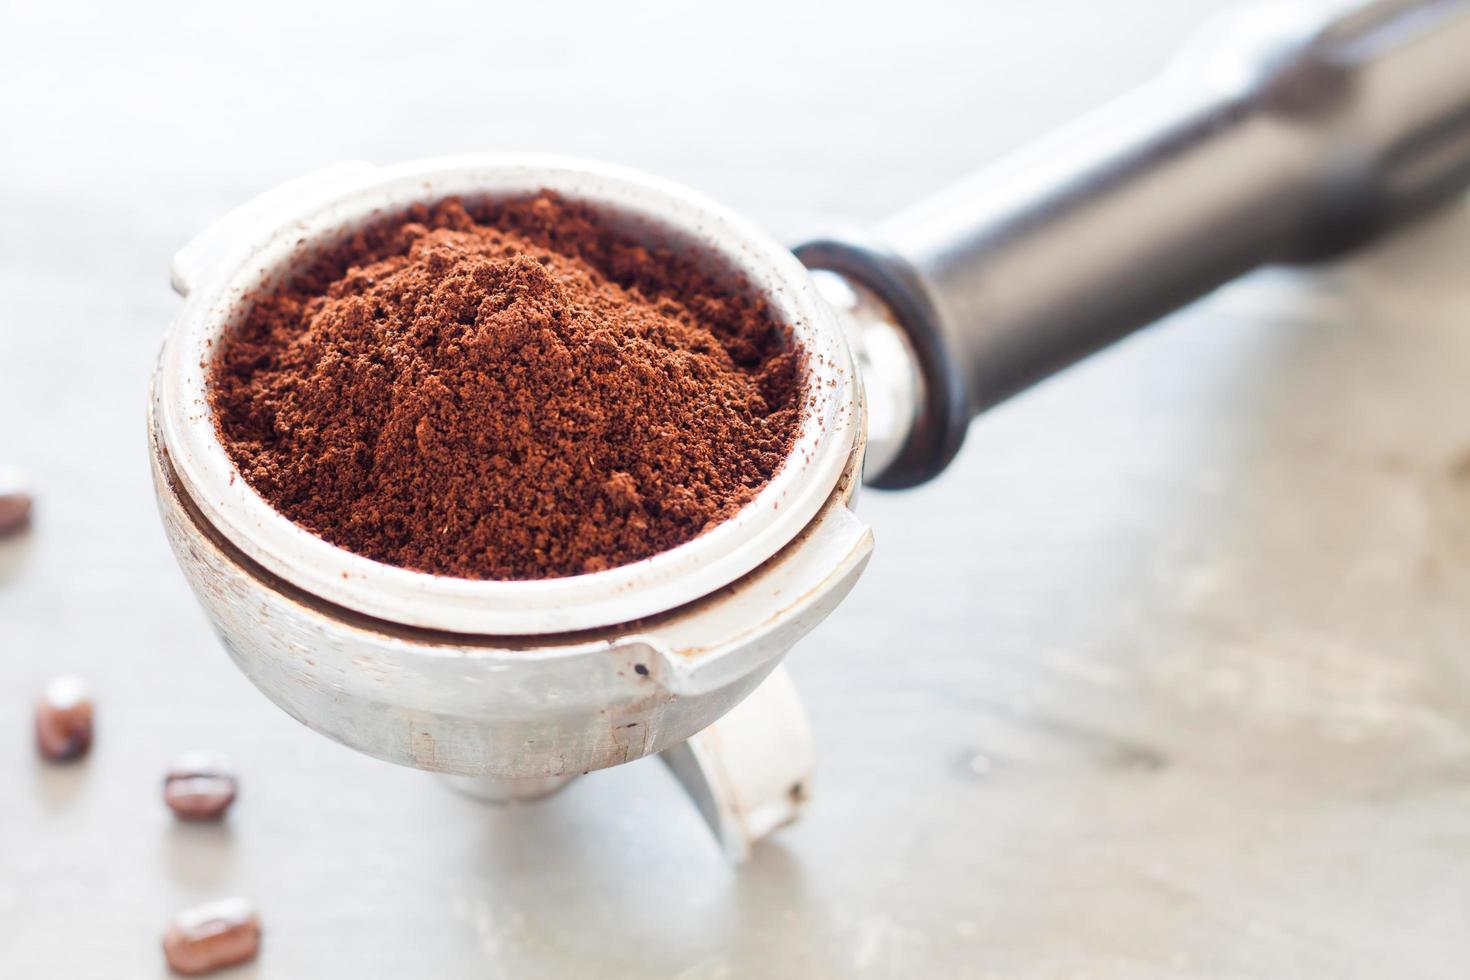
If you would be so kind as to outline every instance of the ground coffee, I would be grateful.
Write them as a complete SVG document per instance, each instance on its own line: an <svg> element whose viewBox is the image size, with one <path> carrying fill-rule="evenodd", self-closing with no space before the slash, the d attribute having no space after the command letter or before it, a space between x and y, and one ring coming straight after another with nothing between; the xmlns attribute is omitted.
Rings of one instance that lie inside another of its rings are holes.
<svg viewBox="0 0 1470 980"><path fill-rule="evenodd" d="M801 399L800 358L758 295L723 284L686 258L638 244L593 210L546 194L475 207L449 200L370 227L314 256L285 286L251 297L241 325L224 338L212 376L212 398L224 446L251 486L289 518L335 544L383 562L440 574L489 579L536 579L596 571L639 560L687 541L739 509L769 480L792 447Z"/></svg>

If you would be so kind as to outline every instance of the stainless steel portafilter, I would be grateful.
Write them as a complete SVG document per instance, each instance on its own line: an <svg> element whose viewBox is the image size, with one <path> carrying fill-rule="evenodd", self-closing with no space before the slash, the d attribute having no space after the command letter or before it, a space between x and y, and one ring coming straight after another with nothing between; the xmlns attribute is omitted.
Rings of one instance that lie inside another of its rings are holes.
<svg viewBox="0 0 1470 980"><path fill-rule="evenodd" d="M166 339L154 379L149 431L155 486L166 530L180 564L235 663L267 696L309 727L365 753L452 776L482 797L520 800L547 793L577 774L661 753L732 856L798 813L810 790L811 734L780 659L839 603L867 564L873 536L853 511L857 483L900 488L932 478L954 457L972 415L1248 270L1269 262L1314 260L1357 245L1454 194L1470 179L1470 0L1391 0L1363 5L1274 5L1249 7L1210 23L1154 82L944 193L862 233L813 240L792 254L720 206L664 180L602 165L534 156L477 156L386 167L350 163L286 184L227 215L177 254L172 278L185 301ZM234 324L253 288L289 270L303 252L395 209L452 195L485 199L549 190L596 206L630 233L702 258L760 293L807 356L808 407L792 454L768 486L734 517L684 545L630 566L535 583L469 581L389 567L335 547L287 521L241 479L221 446L207 403L208 368L219 337Z"/></svg>

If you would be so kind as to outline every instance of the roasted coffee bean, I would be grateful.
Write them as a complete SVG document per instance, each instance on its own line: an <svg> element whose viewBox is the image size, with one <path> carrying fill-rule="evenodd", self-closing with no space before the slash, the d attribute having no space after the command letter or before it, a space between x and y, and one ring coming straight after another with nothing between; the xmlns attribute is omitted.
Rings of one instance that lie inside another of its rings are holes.
<svg viewBox="0 0 1470 980"><path fill-rule="evenodd" d="M198 975L251 960L257 955L260 942L260 923L253 906L244 898L223 899L186 910L178 915L168 926L163 936L163 947L167 963L172 970L183 975Z"/></svg>
<svg viewBox="0 0 1470 980"><path fill-rule="evenodd" d="M176 815L185 820L215 820L222 817L236 797L238 783L228 760L221 754L209 751L192 751L180 756L167 773L164 783L164 800Z"/></svg>
<svg viewBox="0 0 1470 980"><path fill-rule="evenodd" d="M83 681L72 675L52 679L35 709L35 731L38 750L47 760L64 761L80 757L88 751L92 743L94 706Z"/></svg>
<svg viewBox="0 0 1470 980"><path fill-rule="evenodd" d="M0 468L0 538L15 533L25 528L29 523L34 498L25 490L24 480L17 471Z"/></svg>

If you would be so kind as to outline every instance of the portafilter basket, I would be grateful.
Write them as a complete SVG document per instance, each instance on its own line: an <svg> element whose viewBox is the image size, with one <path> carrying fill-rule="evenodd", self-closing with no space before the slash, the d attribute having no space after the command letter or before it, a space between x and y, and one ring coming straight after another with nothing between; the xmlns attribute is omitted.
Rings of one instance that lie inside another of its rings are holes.
<svg viewBox="0 0 1470 980"><path fill-rule="evenodd" d="M361 751L401 764L479 779L485 792L527 795L555 780L663 751L708 728L766 678L792 643L824 617L853 584L871 551L871 534L849 509L863 459L863 403L853 362L837 319L791 254L730 213L666 181L602 165L530 156L480 156L384 168L349 164L284 186L235 212L188 245L175 260L174 284L186 299L158 359L150 426L156 487L168 535L185 573L236 664L266 695L305 725ZM287 520L251 489L225 453L207 398L217 340L242 315L253 289L284 274L301 256L365 223L452 195L472 201L528 195L544 190L593 205L628 236L688 253L712 270L758 292L804 354L804 403L792 452L767 485L734 516L683 545L639 562L590 574L535 581L480 581L433 575L378 563L327 543ZM780 753L790 772L769 789L777 805L767 822L794 813L809 757L800 709L778 679L755 726L765 735L798 742ZM741 820L761 802L745 799Z"/></svg>

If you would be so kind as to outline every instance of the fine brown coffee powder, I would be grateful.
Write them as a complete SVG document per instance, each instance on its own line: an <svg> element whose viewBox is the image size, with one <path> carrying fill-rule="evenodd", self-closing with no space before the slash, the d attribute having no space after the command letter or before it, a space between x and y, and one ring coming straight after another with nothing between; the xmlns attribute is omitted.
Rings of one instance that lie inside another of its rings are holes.
<svg viewBox="0 0 1470 980"><path fill-rule="evenodd" d="M684 543L735 512L758 492L789 454L797 428L802 391L800 356L761 298L665 247L648 247L614 229L604 214L545 192L534 197L482 204L448 200L379 222L315 253L284 285L249 297L240 323L223 338L212 374L212 401L225 449L251 486L288 518L336 545L386 563L439 574L486 579L539 579L597 571L642 559Z"/></svg>

